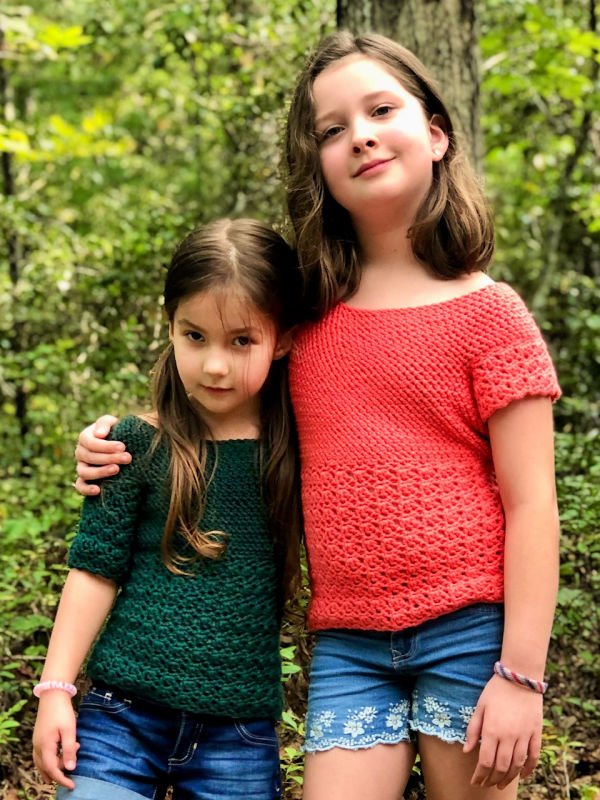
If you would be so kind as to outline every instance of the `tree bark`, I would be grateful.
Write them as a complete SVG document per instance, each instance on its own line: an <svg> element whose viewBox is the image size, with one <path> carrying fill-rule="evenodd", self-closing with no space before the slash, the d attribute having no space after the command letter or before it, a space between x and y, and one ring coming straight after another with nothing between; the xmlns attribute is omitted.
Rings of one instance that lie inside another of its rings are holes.
<svg viewBox="0 0 600 800"><path fill-rule="evenodd" d="M481 138L479 97L480 77L478 38L474 0L338 0L336 14L338 28L347 29L355 33L376 32L389 37L411 50L420 58L437 80L458 132L475 168L480 171L483 151Z"/></svg>

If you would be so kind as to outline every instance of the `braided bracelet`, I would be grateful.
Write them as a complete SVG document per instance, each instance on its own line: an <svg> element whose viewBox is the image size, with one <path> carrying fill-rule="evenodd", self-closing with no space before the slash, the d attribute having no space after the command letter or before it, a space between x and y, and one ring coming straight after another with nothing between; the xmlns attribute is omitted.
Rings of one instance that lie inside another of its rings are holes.
<svg viewBox="0 0 600 800"><path fill-rule="evenodd" d="M499 676L509 681L528 688L538 693L543 694L545 693L548 687L548 682L540 681L529 678L521 674L508 669L498 660L494 665L494 673Z"/></svg>
<svg viewBox="0 0 600 800"><path fill-rule="evenodd" d="M70 697L74 697L77 693L77 689L73 684L63 681L50 680L52 681L43 681L34 686L33 693L35 697L39 698L41 694L47 691L56 689L66 691Z"/></svg>

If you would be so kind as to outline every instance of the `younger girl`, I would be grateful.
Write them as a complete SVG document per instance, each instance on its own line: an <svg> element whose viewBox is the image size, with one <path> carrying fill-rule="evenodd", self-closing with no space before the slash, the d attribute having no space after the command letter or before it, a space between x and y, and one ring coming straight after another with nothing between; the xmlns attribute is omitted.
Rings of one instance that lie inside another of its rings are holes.
<svg viewBox="0 0 600 800"><path fill-rule="evenodd" d="M115 431L134 457L131 464L104 486L100 497L87 499L69 557L70 571L62 595L42 677L34 692L41 698L34 736L34 760L45 779L59 782L59 796L82 800L162 798L170 784L176 799L241 797L268 800L279 797L279 755L274 723L281 711L279 624L282 595L296 569L299 524L294 437L289 410L286 361L298 292L298 272L293 252L272 229L252 220L221 220L192 232L176 250L167 274L164 295L170 342L159 359L153 377L153 412L124 418ZM71 700L78 671L102 628L86 667L94 685L81 702L76 726Z"/></svg>
<svg viewBox="0 0 600 800"><path fill-rule="evenodd" d="M315 319L296 336L290 364L290 383L300 442L303 508L312 590L309 624L317 634L310 680L304 800L399 800L419 749L428 800L515 800L519 774L530 775L540 752L543 676L557 587L558 527L553 468L552 402L560 395L555 374L540 332L516 292L485 275L493 250L493 228L482 194L460 152L447 109L421 63L411 53L382 36L339 33L323 41L302 71L292 100L287 132L288 200L308 300ZM81 478L100 478L124 456L86 431L77 454L82 462L112 464L99 470L80 464Z"/></svg>

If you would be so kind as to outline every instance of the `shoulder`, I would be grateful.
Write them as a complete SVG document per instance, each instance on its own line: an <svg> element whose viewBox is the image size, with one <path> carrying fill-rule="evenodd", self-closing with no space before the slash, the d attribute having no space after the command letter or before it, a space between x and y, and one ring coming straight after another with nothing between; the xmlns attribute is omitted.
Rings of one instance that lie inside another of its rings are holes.
<svg viewBox="0 0 600 800"><path fill-rule="evenodd" d="M492 282L475 290L471 293L463 296L466 302L458 305L465 309L478 327L478 335L483 339L493 338L498 335L502 337L527 336L537 333L537 326L532 315L520 295L510 286L503 282Z"/></svg>
<svg viewBox="0 0 600 800"><path fill-rule="evenodd" d="M120 441L124 443L128 451L133 455L144 453L148 451L157 433L157 426L151 422L152 415L143 414L139 415L128 415L122 418L112 429L108 438L116 441Z"/></svg>
<svg viewBox="0 0 600 800"><path fill-rule="evenodd" d="M488 367L491 360L503 365L503 369L510 369L512 364L517 370L520 363L525 370L532 359L550 363L547 346L538 325L521 296L510 286L503 282L495 282L464 296L448 306L451 311L452 325L455 331L460 332L464 352L472 368Z"/></svg>
<svg viewBox="0 0 600 800"><path fill-rule="evenodd" d="M493 284L488 291L480 292L481 298L480 310L482 314L490 318L490 322L494 322L496 327L519 336L539 335L539 329L531 312L521 295L507 283L499 282Z"/></svg>
<svg viewBox="0 0 600 800"><path fill-rule="evenodd" d="M475 294L486 288L497 286L496 282L486 273L477 270L476 272L464 274L450 280L443 280L429 276L430 282L427 289L431 294L431 302L433 303L450 301Z"/></svg>

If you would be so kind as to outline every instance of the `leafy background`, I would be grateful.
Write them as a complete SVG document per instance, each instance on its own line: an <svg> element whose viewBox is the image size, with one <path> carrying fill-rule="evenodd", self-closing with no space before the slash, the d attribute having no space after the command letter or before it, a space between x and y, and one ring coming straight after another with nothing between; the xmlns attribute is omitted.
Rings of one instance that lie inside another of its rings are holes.
<svg viewBox="0 0 600 800"><path fill-rule="evenodd" d="M73 444L81 427L102 412L126 413L146 405L147 374L166 335L158 302L164 266L176 240L195 223L222 215L256 215L285 227L280 160L282 126L292 83L307 47L335 26L335 3L275 0L266 9L247 1L201 0L197 2L64 0L36 0L35 8L17 5L0 10L0 188L0 434L0 532L0 798L5 799L51 797L50 787L40 786L30 762L30 734L36 707L29 692L40 671L80 500L71 489ZM555 358L565 396L556 406L557 478L562 520L562 580L548 672L551 679L541 765L521 796L592 799L600 793L599 696L600 416L600 224L598 92L599 47L595 5L572 1L481 0L479 8L486 188L497 217L498 249L492 275L512 283L532 307ZM288 704L282 725L282 758L288 798L299 798L302 764L299 752L310 640L302 627L307 590L284 626L283 652ZM417 775L409 796L423 797Z"/></svg>

